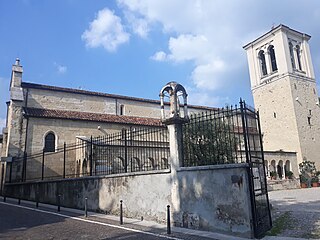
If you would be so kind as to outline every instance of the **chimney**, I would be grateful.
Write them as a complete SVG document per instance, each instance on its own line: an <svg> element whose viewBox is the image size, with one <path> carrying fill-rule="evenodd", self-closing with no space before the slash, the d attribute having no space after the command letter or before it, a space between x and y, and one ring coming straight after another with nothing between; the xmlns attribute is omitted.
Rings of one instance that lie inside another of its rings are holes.
<svg viewBox="0 0 320 240"><path fill-rule="evenodd" d="M10 85L11 89L13 87L21 87L22 77L23 69L21 65L20 64L20 59L18 58L17 57L15 63L12 67L11 83Z"/></svg>

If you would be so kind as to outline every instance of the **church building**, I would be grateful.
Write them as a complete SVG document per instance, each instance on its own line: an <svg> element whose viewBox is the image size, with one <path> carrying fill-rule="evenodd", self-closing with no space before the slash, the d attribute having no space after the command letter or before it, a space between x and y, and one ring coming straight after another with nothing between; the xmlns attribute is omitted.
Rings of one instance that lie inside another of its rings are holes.
<svg viewBox="0 0 320 240"><path fill-rule="evenodd" d="M10 101L7 102L7 110L6 125L2 132L0 150L2 145L1 157L0 174L4 171L5 162L43 152L49 153L55 152L65 144L71 144L76 142L80 138L86 138L102 136L106 136L129 129L134 130L140 128L164 128L161 120L160 101L98 92L31 83L22 80L23 69L18 58L12 68L10 88ZM214 109L208 107L188 105L189 113L201 112ZM165 103L165 114L169 114L169 102ZM22 171L18 167L17 172ZM183 108L182 103L179 107Z"/></svg>

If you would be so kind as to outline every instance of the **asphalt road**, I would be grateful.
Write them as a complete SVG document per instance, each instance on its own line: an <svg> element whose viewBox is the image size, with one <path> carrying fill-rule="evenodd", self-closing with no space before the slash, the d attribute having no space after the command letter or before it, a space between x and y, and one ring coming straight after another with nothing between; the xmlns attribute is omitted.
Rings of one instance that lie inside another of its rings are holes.
<svg viewBox="0 0 320 240"><path fill-rule="evenodd" d="M140 231L99 221L93 220L79 216L68 216L67 213L60 213L52 212L42 209L36 209L26 206L19 206L6 202L7 203L0 202L0 239L30 239L34 240L39 239L88 239L151 239L159 240L168 239L180 239L154 233Z"/></svg>

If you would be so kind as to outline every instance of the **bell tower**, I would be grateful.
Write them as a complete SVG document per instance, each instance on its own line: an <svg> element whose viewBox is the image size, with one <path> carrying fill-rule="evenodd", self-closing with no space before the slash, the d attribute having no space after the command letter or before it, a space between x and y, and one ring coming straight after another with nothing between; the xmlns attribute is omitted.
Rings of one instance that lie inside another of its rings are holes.
<svg viewBox="0 0 320 240"><path fill-rule="evenodd" d="M319 100L309 46L310 36L304 33L299 32L283 25L279 25L250 43L244 46L247 53L252 93L254 100L255 108L259 110L263 135L264 150L269 151L277 151L281 150L286 151L296 152L298 163L307 160L316 162L318 168L320 168L320 113Z"/></svg>

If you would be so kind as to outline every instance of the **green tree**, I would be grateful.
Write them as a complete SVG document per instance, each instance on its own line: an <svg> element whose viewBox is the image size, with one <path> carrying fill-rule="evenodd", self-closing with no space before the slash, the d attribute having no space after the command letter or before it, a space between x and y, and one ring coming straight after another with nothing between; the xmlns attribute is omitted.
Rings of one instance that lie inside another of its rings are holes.
<svg viewBox="0 0 320 240"><path fill-rule="evenodd" d="M201 115L191 115L189 123L184 125L184 151L185 165L191 166L210 165L220 164L235 163L236 159L236 153L238 145L238 140L232 122L232 118L221 114L203 114Z"/></svg>

